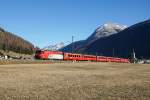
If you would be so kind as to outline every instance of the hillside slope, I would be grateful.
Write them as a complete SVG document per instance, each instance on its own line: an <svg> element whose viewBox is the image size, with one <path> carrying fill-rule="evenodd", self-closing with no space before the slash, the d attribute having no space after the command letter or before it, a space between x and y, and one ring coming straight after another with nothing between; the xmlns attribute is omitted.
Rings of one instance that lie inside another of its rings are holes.
<svg viewBox="0 0 150 100"><path fill-rule="evenodd" d="M0 49L6 51L12 51L20 53L28 54L32 54L34 50L34 48L33 44L28 41L23 39L23 38L20 37L15 35L12 33L6 31L2 28L0 28L0 41L1 39L0 44Z"/></svg>

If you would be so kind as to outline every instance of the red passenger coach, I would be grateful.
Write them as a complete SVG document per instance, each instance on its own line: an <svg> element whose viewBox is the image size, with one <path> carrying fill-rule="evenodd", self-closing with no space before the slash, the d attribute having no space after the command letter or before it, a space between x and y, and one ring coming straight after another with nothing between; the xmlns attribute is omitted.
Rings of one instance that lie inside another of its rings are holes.
<svg viewBox="0 0 150 100"><path fill-rule="evenodd" d="M83 60L86 61L96 61L97 57L96 59L96 56L92 55L83 55Z"/></svg>
<svg viewBox="0 0 150 100"><path fill-rule="evenodd" d="M121 62L127 63L131 63L129 61L129 59L127 59L121 58Z"/></svg>
<svg viewBox="0 0 150 100"><path fill-rule="evenodd" d="M64 60L73 60L82 61L83 59L83 58L82 54L78 54L68 53L64 53Z"/></svg>
<svg viewBox="0 0 150 100"><path fill-rule="evenodd" d="M97 56L97 61L100 62L107 62L107 57L101 56Z"/></svg>
<svg viewBox="0 0 150 100"><path fill-rule="evenodd" d="M70 60L83 61L96 61L96 56L92 55L84 55L80 54L68 53L64 53L64 60Z"/></svg>

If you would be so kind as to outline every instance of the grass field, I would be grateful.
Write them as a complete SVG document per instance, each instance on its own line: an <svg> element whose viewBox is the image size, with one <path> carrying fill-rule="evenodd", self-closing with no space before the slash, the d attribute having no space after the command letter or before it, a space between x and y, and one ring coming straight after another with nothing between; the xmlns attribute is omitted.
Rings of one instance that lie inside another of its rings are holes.
<svg viewBox="0 0 150 100"><path fill-rule="evenodd" d="M50 64L54 62L47 60L34 60L30 59L26 60L17 60L13 59L15 60L0 60L0 65L4 65L15 64Z"/></svg>
<svg viewBox="0 0 150 100"><path fill-rule="evenodd" d="M0 100L150 100L150 65L128 64L105 63L59 63L59 64L56 63L52 64L30 64L8 65L0 65Z"/></svg>

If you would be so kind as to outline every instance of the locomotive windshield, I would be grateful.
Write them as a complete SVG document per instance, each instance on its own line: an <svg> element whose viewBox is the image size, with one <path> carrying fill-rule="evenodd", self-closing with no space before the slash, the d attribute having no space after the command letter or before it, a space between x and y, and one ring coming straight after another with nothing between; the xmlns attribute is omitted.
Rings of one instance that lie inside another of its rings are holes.
<svg viewBox="0 0 150 100"><path fill-rule="evenodd" d="M37 49L36 54L40 54L44 51L39 50L38 51Z"/></svg>

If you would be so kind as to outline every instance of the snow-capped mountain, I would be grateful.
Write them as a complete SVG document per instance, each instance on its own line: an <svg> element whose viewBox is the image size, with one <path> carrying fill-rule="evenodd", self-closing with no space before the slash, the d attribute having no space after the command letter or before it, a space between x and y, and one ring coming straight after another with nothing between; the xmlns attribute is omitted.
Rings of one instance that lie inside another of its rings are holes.
<svg viewBox="0 0 150 100"><path fill-rule="evenodd" d="M56 51L64 47L66 45L62 42L57 44L47 46L47 47L42 48L45 50L47 50Z"/></svg>
<svg viewBox="0 0 150 100"><path fill-rule="evenodd" d="M86 53L87 52L93 54L98 53L99 55L112 56L113 56L112 52L114 49L114 55L118 57L125 57L129 58L134 49L137 58L145 58L149 59L150 57L150 45L149 47L150 39L150 19L145 21L144 21L133 25L121 31L116 34L114 34L110 36L104 38L100 38L97 40L91 43L90 45L86 46L83 47L82 52Z"/></svg>
<svg viewBox="0 0 150 100"><path fill-rule="evenodd" d="M109 36L117 33L125 29L126 28L128 27L126 25L116 24L118 23L114 23L108 22L110 23L107 23L99 27L94 31L92 35L88 37L86 41L89 43L93 42L98 39L101 38Z"/></svg>

